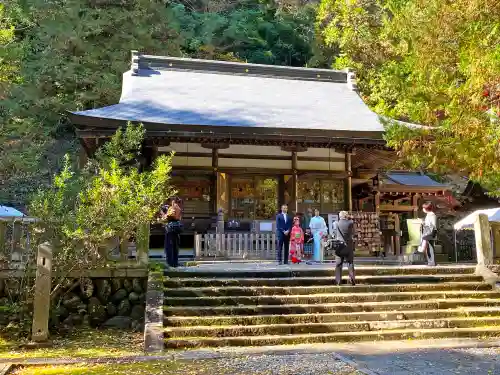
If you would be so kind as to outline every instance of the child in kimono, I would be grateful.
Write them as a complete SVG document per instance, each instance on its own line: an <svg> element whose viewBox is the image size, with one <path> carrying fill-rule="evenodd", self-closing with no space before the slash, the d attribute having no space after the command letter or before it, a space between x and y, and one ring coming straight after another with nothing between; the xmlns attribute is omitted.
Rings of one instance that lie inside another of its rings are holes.
<svg viewBox="0 0 500 375"><path fill-rule="evenodd" d="M300 225L300 217L294 217L293 222L293 226L291 230L290 237L290 260L294 263L300 263L303 255L304 233Z"/></svg>

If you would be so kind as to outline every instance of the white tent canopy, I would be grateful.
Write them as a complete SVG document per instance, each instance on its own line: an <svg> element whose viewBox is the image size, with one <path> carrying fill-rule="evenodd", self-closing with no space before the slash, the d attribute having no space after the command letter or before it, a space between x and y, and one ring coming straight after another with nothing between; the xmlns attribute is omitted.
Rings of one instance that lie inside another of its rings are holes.
<svg viewBox="0 0 500 375"><path fill-rule="evenodd" d="M485 209L475 211L459 221L453 225L455 230L472 229L474 225L476 219L479 214L483 214L487 215L490 222L500 222L500 207L497 208Z"/></svg>

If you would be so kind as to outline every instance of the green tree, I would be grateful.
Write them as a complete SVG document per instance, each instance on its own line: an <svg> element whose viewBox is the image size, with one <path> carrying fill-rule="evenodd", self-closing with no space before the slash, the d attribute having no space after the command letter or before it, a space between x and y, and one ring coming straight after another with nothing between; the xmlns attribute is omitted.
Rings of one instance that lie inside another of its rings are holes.
<svg viewBox="0 0 500 375"><path fill-rule="evenodd" d="M334 65L338 67L350 66L357 70L364 99L379 113L398 119L428 125L430 129L409 129L394 123L388 123L387 140L389 145L397 149L404 165L413 168L424 168L442 173L457 171L479 180L495 194L500 194L500 162L499 145L500 135L495 113L499 112L500 40L500 3L493 0L460 0L452 2L444 0L356 0L350 1L324 0L321 4L318 20L318 27L325 43L341 52Z"/></svg>
<svg viewBox="0 0 500 375"><path fill-rule="evenodd" d="M91 159L84 169L73 171L68 155L64 158L63 169L55 177L50 187L40 190L31 202L29 211L30 215L38 219L37 228L34 232L36 243L49 242L55 247L54 265L60 272L60 282L72 271L94 267L106 260L106 254L101 251L108 240L118 237L123 241L138 236L138 229L152 222L161 206L175 191L170 185L171 157L166 155L158 157L149 171L140 171L131 161L138 156L145 132L142 126L134 126L129 124L125 131L118 130L109 143L103 146L95 159ZM116 147L128 149L129 153L115 154Z"/></svg>
<svg viewBox="0 0 500 375"><path fill-rule="evenodd" d="M135 49L143 53L300 66L306 64L313 54L311 44L314 40L314 5L284 6L272 0L221 1L107 0L10 0L0 12L1 44L9 47L0 49L0 94L3 99L0 103L0 203L25 203L28 196L41 185L48 186L51 176L63 167L61 160L65 153L75 154L78 148L72 128L68 121L67 112L104 106L116 103L120 97L122 75L130 66L130 50Z"/></svg>

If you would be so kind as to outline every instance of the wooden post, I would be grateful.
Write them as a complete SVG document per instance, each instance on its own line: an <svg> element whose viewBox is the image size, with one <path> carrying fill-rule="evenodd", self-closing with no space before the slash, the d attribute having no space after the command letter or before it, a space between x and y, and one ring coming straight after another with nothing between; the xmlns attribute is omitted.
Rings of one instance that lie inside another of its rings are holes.
<svg viewBox="0 0 500 375"><path fill-rule="evenodd" d="M6 254L7 244L6 246L7 234L7 222L2 220L0 220L0 252L5 252Z"/></svg>
<svg viewBox="0 0 500 375"><path fill-rule="evenodd" d="M412 206L414 207L413 212L413 218L418 218L418 212L419 196L418 194L414 194L413 196L412 194Z"/></svg>
<svg viewBox="0 0 500 375"><path fill-rule="evenodd" d="M400 219L399 214L395 213L395 222L394 228L396 233L395 240L395 244L394 255L399 256L401 252L401 235L400 237L401 232Z"/></svg>
<svg viewBox="0 0 500 375"><path fill-rule="evenodd" d="M490 224L492 232L493 244L493 257L496 264L498 262L497 261L500 257L500 227L499 223L494 222L490 223Z"/></svg>
<svg viewBox="0 0 500 375"><path fill-rule="evenodd" d="M229 183L227 174L223 173L217 172L217 210L222 209L224 214L227 214L229 211Z"/></svg>
<svg viewBox="0 0 500 375"><path fill-rule="evenodd" d="M201 259L202 255L202 246L201 235L197 233L195 235L195 258L197 259Z"/></svg>
<svg viewBox="0 0 500 375"><path fill-rule="evenodd" d="M352 161L351 163L352 157L351 159L352 154L350 151L346 150L345 155L345 168L347 175L345 182L344 192L345 200L345 207L347 211L351 212L353 207L352 206Z"/></svg>
<svg viewBox="0 0 500 375"><path fill-rule="evenodd" d="M147 265L149 261L149 251L150 229L150 223L145 223L140 226L137 230L136 243L136 250L137 254L136 258L138 263L145 265ZM126 243L128 244L128 240Z"/></svg>
<svg viewBox="0 0 500 375"><path fill-rule="evenodd" d="M293 150L292 155L292 172L293 170L292 179L292 189L291 194L292 204L292 208L295 215L298 211L297 191L298 177L298 163L297 152Z"/></svg>
<svg viewBox="0 0 500 375"><path fill-rule="evenodd" d="M381 192L377 191L374 198L374 205L375 211L378 215L380 212L380 193Z"/></svg>
<svg viewBox="0 0 500 375"><path fill-rule="evenodd" d="M52 260L52 254L53 250L51 244L45 243L38 246L37 261L37 267L35 285L35 291L33 305L32 337L32 341L37 342L43 342L48 340L48 327L50 307L51 280Z"/></svg>
<svg viewBox="0 0 500 375"><path fill-rule="evenodd" d="M491 233L489 220L487 215L483 214L479 214L476 219L474 226L476 247L477 259L478 265L482 265L487 266L493 264L493 253L491 243Z"/></svg>
<svg viewBox="0 0 500 375"><path fill-rule="evenodd" d="M123 238L119 237L118 240L120 256L120 262L127 263L129 254L128 251L128 239ZM139 241L137 239L136 241L136 250L138 253L138 248L139 246L137 242Z"/></svg>

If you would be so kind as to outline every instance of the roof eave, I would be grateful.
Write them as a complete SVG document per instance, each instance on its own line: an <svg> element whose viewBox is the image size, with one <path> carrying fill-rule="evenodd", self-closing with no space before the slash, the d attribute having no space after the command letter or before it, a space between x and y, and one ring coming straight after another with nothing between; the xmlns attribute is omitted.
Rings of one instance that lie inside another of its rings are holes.
<svg viewBox="0 0 500 375"><path fill-rule="evenodd" d="M383 137L383 131L371 131L367 132L353 131L299 129L258 127L230 126L220 126L188 124L170 124L146 122L141 122L146 129L149 135L173 137L180 136L184 137L195 136L215 137L220 138L259 139L270 138L275 140L278 139L285 141L301 141L306 142L357 144L385 145L386 143ZM69 117L72 123L81 128L80 135L86 130L105 136L111 135L117 128L125 126L129 121L123 120L87 116L70 112ZM134 123L139 123L139 121L131 121Z"/></svg>

